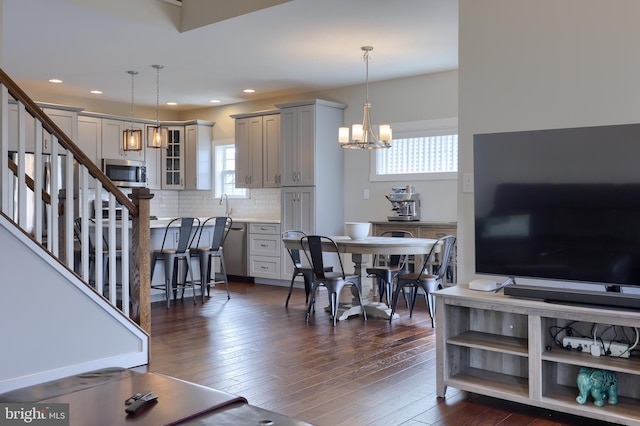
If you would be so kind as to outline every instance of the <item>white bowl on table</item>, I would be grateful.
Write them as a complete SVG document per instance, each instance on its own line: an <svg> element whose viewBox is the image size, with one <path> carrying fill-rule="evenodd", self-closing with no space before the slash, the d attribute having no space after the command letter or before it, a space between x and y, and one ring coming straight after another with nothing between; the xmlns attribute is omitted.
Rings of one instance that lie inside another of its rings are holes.
<svg viewBox="0 0 640 426"><path fill-rule="evenodd" d="M369 234L371 224L367 222L366 223L360 222L346 222L345 227L347 235L353 240L362 240L366 238Z"/></svg>

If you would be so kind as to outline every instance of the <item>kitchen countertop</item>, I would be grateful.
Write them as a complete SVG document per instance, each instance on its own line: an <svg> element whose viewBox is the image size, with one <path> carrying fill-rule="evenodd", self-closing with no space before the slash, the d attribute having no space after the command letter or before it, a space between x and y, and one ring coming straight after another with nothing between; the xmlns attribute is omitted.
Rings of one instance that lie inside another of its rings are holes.
<svg viewBox="0 0 640 426"><path fill-rule="evenodd" d="M448 227L457 226L457 222L453 221L449 222L443 221L391 221L385 220L387 221L371 221L369 222L375 225L392 225L419 226Z"/></svg>
<svg viewBox="0 0 640 426"><path fill-rule="evenodd" d="M232 217L233 223L280 223L280 219L256 218L238 218ZM157 219L152 219L150 222L150 228L153 229L162 228L166 228L167 224L174 218L159 218ZM208 218L206 217L200 217L201 224ZM175 226L179 226L179 222L175 222Z"/></svg>
<svg viewBox="0 0 640 426"><path fill-rule="evenodd" d="M279 224L281 219L255 218L236 218L232 217L233 222L240 223L274 223ZM173 218L160 218L156 219L150 219L150 229L162 229L166 228L169 223ZM199 217L202 224L208 217ZM108 223L108 219L103 219L103 223L106 225ZM180 225L177 221L173 226L177 227ZM115 221L119 225L120 221ZM128 222L131 224L131 221Z"/></svg>

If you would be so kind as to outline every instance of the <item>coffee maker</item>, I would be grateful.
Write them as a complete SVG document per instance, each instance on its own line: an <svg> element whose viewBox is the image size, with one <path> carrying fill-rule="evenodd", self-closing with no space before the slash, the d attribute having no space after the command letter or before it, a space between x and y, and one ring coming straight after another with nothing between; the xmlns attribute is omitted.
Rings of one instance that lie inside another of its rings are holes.
<svg viewBox="0 0 640 426"><path fill-rule="evenodd" d="M392 193L385 196L392 204L393 215L388 217L388 221L419 221L421 204L420 194L416 193L414 185L407 185L404 187L392 187Z"/></svg>

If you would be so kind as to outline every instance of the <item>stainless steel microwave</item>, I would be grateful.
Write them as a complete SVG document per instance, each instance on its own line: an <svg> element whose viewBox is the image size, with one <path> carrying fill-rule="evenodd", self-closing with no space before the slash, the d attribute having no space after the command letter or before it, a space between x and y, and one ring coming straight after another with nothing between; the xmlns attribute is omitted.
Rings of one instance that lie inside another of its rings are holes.
<svg viewBox="0 0 640 426"><path fill-rule="evenodd" d="M102 159L102 169L106 176L111 180L119 187L146 187L146 167L144 162L127 160L106 159Z"/></svg>

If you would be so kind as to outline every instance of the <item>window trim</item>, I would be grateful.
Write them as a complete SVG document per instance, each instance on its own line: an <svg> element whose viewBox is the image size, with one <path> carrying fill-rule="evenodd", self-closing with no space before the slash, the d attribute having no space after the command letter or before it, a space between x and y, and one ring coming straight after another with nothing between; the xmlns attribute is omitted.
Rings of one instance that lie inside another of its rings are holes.
<svg viewBox="0 0 640 426"><path fill-rule="evenodd" d="M393 132L393 137L398 139L416 137L428 137L458 134L458 117L451 117L449 118L415 121L411 122L396 123L391 125ZM376 174L376 157L378 150L370 150L370 167L369 182L376 182L418 181L443 180L457 180L458 176L458 172L422 173L383 175Z"/></svg>
<svg viewBox="0 0 640 426"><path fill-rule="evenodd" d="M214 168L214 184L212 189L214 199L222 198L223 194L223 183L221 180L221 173L219 169L220 164L223 160L219 155L219 150L231 146L235 146L234 140L221 140L214 144L213 154L214 158L213 164ZM246 199L250 198L250 190L246 188L239 188L244 190L244 194L227 194L228 199Z"/></svg>

